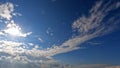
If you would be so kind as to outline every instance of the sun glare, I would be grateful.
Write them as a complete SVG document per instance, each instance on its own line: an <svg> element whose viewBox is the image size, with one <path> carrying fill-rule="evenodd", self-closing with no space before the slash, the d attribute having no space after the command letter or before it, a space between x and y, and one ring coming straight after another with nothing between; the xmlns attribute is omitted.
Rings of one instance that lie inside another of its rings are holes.
<svg viewBox="0 0 120 68"><path fill-rule="evenodd" d="M9 23L4 31L4 32L13 36L17 36L21 35L21 28L17 25L13 23Z"/></svg>
<svg viewBox="0 0 120 68"><path fill-rule="evenodd" d="M20 34L20 30L16 28L12 27L13 28L10 28L4 31L7 33L11 35L16 36Z"/></svg>

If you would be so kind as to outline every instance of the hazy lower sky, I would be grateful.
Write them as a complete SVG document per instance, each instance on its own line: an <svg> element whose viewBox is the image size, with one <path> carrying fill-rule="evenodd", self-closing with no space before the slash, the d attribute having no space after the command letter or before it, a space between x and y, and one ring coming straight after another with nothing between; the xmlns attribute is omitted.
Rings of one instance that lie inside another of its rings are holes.
<svg viewBox="0 0 120 68"><path fill-rule="evenodd" d="M119 68L120 66L120 12L120 0L0 0L0 68Z"/></svg>

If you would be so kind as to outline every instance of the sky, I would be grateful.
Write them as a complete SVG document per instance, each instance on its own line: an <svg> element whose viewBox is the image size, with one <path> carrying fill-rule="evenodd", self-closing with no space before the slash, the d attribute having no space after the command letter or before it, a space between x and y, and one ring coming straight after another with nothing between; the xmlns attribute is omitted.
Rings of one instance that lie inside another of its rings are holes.
<svg viewBox="0 0 120 68"><path fill-rule="evenodd" d="M30 1L24 0L0 0L0 68L120 68L120 35L120 0L66 0L28 0Z"/></svg>

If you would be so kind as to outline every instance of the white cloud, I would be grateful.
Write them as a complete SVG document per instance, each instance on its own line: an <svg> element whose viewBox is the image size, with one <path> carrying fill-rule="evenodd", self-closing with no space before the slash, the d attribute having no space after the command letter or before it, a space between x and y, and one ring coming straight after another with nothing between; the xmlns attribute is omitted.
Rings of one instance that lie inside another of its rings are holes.
<svg viewBox="0 0 120 68"><path fill-rule="evenodd" d="M31 43L28 43L28 45L33 46L35 44Z"/></svg>
<svg viewBox="0 0 120 68"><path fill-rule="evenodd" d="M15 60L20 61L27 63L31 63L35 62L38 63L45 62L49 62L51 63L55 61L52 58L52 56L62 53L64 53L78 49L82 48L79 45L89 40L98 36L100 36L108 33L111 32L120 20L120 18L117 19L117 15L115 15L112 17L110 17L104 21L106 17L109 13L109 11L112 11L118 8L119 7L115 7L117 3L112 5L113 6L108 7L106 6L111 5L108 3L104 5L103 4L101 0L100 2L97 2L95 6L89 11L89 15L86 16L84 15L78 19L74 22L73 23L72 28L80 33L79 35L67 40L59 46L57 46L57 45L50 48L44 49L40 49L39 45L35 46L35 44L31 43L26 44L24 43L9 41L4 40L0 40L0 53L6 54L5 55L0 57L1 59L6 58L6 60L15 61ZM5 29L2 29L4 30L0 32L0 35L10 34L14 35L15 34L17 36L26 37L26 36L31 34L33 32L24 33L22 32L20 27L16 24L14 22L12 23L7 23L7 25ZM13 12L13 8L11 3L5 3L7 4L0 5L3 8L4 5L6 9L3 11L8 11L4 14L3 15L1 11L0 13L0 16L7 19L8 21L12 17L11 14ZM47 33L52 33L51 29L48 29ZM69 68L75 68L70 66L69 66ZM103 6L105 7L101 8L102 4ZM41 40L43 39L39 38L37 39ZM1 8L0 6L0 9L2 11ZM13 32L15 31L16 33ZM13 58L15 59L10 59ZM9 5L10 7L8 7ZM9 10L7 9L9 8ZM35 47L33 47L34 45ZM84 66L83 68L85 68Z"/></svg>
<svg viewBox="0 0 120 68"><path fill-rule="evenodd" d="M38 40L41 42L43 42L43 39L39 37Z"/></svg>
<svg viewBox="0 0 120 68"><path fill-rule="evenodd" d="M0 7L0 15L1 17L6 19L9 20L12 18L12 14L14 10L14 5L13 4L8 2L9 3L1 4Z"/></svg>
<svg viewBox="0 0 120 68"><path fill-rule="evenodd" d="M4 40L0 40L0 52L6 53L14 56L15 55L16 55L18 51L19 53L17 54L22 53L20 52L24 49L20 49L22 48L18 46L25 44L23 43L16 42Z"/></svg>
<svg viewBox="0 0 120 68"><path fill-rule="evenodd" d="M26 37L32 33L33 32L23 33L22 34L21 27L14 22L14 20L10 19L14 16L18 16L16 15L21 16L21 14L19 13L13 13L14 11L14 4L9 2L6 3L0 5L0 15L1 19L6 19L6 21L4 21L6 25L6 28L4 30L0 31L0 35L4 35L3 36L7 34L14 36Z"/></svg>
<svg viewBox="0 0 120 68"><path fill-rule="evenodd" d="M4 33L2 32L0 32L0 35L4 35Z"/></svg>
<svg viewBox="0 0 120 68"><path fill-rule="evenodd" d="M0 54L2 54L0 57L2 60L7 60L9 62L19 62L23 63L21 62L26 63L49 63L56 62L51 58L49 58L50 55L48 51L46 50L39 50L39 46L37 45L35 45L31 43L29 44L34 46L30 46L24 43L18 42L9 41L5 40L0 40ZM13 58L15 59L10 59ZM31 48L33 49L30 49Z"/></svg>
<svg viewBox="0 0 120 68"><path fill-rule="evenodd" d="M74 22L72 26L73 28L74 29L80 32L81 35L94 34L95 32L95 35L98 35L107 33L111 30L115 28L113 27L111 29L111 26L117 26L115 25L118 23L119 19L116 20L116 18L119 16L115 15L113 17L109 17L109 19L105 19L107 20L104 19L108 16L109 13L110 15L109 11L113 11L115 8L118 9L116 7L117 3L111 5L110 3L109 5L109 1L107 4L103 5L101 4L103 4L101 0L99 3L98 1L94 7L93 5L93 7L89 12L89 16L86 16L84 15Z"/></svg>
<svg viewBox="0 0 120 68"><path fill-rule="evenodd" d="M12 13L13 16L22 16L22 14L18 13Z"/></svg>
<svg viewBox="0 0 120 68"><path fill-rule="evenodd" d="M86 16L84 15L74 22L73 23L72 27L74 27L72 28L80 33L78 36L77 36L66 41L62 44L60 46L56 46L58 45L51 47L53 48L49 48L45 51L42 52L47 52L45 53L49 56L53 56L56 55L60 53L64 53L78 49L82 48L79 45L91 39L99 36L104 35L112 31L117 27L118 27L117 24L119 24L120 18L118 20L118 16L117 14L105 20L105 19L108 15L109 13L110 15L110 11L113 11L118 8L116 8L117 3L113 4L110 4L109 2L103 5L103 3L104 2L100 1L98 2L97 2L95 6L93 6L89 12L89 15Z"/></svg>
<svg viewBox="0 0 120 68"><path fill-rule="evenodd" d="M7 24L5 29L1 30L0 35L4 35L8 34L12 36L15 36L26 37L32 33L33 32L23 33L20 26L14 23L14 21L12 21L12 22Z"/></svg>
<svg viewBox="0 0 120 68"><path fill-rule="evenodd" d="M53 30L49 27L46 31L47 34L51 36L53 36Z"/></svg>

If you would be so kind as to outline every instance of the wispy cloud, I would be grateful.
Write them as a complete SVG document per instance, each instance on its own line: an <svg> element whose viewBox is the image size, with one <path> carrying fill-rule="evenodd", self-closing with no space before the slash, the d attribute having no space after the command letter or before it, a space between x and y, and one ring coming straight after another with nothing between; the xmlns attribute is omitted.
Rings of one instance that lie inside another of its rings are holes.
<svg viewBox="0 0 120 68"><path fill-rule="evenodd" d="M88 15L84 15L82 16L74 22L73 23L72 27L74 31L80 32L79 33L79 35L75 36L75 37L68 40L63 43L59 46L54 46L51 48L47 48L49 49L45 50L49 52L49 56L53 56L58 54L60 53L64 53L78 49L82 48L80 46L80 44L85 42L96 37L101 36L107 34L111 32L118 27L119 22L120 20L119 13L117 13L113 16L109 16L110 13L111 15L111 11L117 11L118 8L120 8L120 6L118 6L118 3L120 2L113 3L110 1L107 3L102 2L104 1L98 1L100 2L96 2L96 3L89 11Z"/></svg>
<svg viewBox="0 0 120 68"><path fill-rule="evenodd" d="M112 4L108 4L111 2L107 2L109 3L103 5L103 2L101 1L99 2L97 2L95 6L92 6L94 7L90 10L88 15L86 16L84 15L74 22L72 26L73 28L74 29L78 31L78 33L79 31L81 36L84 35L92 35L96 36L94 35L98 36L103 35L110 32L111 31L115 28L116 28L118 23L119 23L119 13L113 16L109 16L109 14L113 14L109 12L112 11L116 11L114 10L120 7L116 7L117 5L117 3Z"/></svg>
<svg viewBox="0 0 120 68"><path fill-rule="evenodd" d="M43 39L39 37L38 40L41 42L43 42Z"/></svg>
<svg viewBox="0 0 120 68"><path fill-rule="evenodd" d="M101 45L103 43L97 42L88 42L88 44L93 45Z"/></svg>

